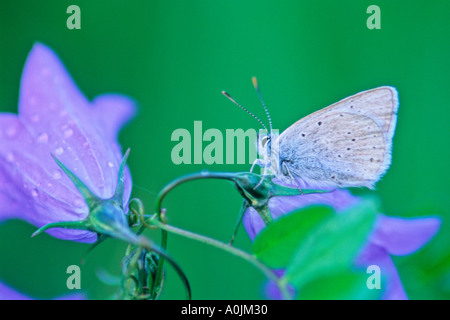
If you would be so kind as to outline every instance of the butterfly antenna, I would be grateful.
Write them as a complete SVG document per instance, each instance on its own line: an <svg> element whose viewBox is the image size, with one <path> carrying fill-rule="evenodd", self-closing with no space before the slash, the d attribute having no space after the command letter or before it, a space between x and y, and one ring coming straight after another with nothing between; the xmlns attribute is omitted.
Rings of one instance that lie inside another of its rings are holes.
<svg viewBox="0 0 450 320"><path fill-rule="evenodd" d="M252 77L252 82L255 89L258 95L262 105L263 106L269 121L270 133L272 133L272 121L267 107L263 99L261 92L260 92L256 77Z"/></svg>
<svg viewBox="0 0 450 320"><path fill-rule="evenodd" d="M263 127L267 132L267 128L261 120L255 115L242 106L233 99L227 92L223 91L222 90L222 94L226 97L232 102L245 111L257 120Z"/></svg>

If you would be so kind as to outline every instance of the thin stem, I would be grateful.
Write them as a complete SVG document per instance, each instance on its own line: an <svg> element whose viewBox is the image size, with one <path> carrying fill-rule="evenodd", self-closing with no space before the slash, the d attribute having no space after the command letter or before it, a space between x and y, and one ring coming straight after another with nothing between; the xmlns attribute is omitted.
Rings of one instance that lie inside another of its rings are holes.
<svg viewBox="0 0 450 320"><path fill-rule="evenodd" d="M160 214L161 212L162 202L167 194L173 189L178 186L182 184L193 180L204 179L221 179L228 180L232 181L235 177L236 173L220 172L214 172L202 171L204 172L190 174L186 175L174 180L163 188L159 193L156 200L156 213Z"/></svg>
<svg viewBox="0 0 450 320"><path fill-rule="evenodd" d="M263 264L252 255L246 252L211 238L197 234L172 226L166 224L162 203L167 194L176 187L186 182L202 179L221 179L230 181L236 183L236 173L224 172L214 172L202 171L204 172L189 174L181 177L174 180L167 185L158 193L155 204L155 214L148 220L150 224L146 223L144 217L142 220L142 225L137 234L141 234L146 228L157 226L161 229L161 248L165 251L167 247L167 232L171 232L185 237L205 243L228 252L242 258L255 266L263 272L266 276L277 284L284 299L291 299L291 296L286 287L286 283L279 279L275 273L269 268ZM158 265L155 278L154 288L160 290L164 272L163 266L164 260L164 256L160 255L160 259ZM298 194L298 190L292 191L293 189L275 185L275 190L289 195ZM235 228L235 233L241 222L239 220ZM306 190L312 193L318 192L315 190ZM245 211L243 205L240 215ZM140 215L144 216L143 211ZM151 291L155 294L155 290Z"/></svg>
<svg viewBox="0 0 450 320"><path fill-rule="evenodd" d="M174 180L163 188L157 195L155 207L157 216L159 220L163 220L162 213L162 202L167 194L176 187L186 182L199 179L221 179L232 180L235 174L226 172L222 173L218 172L213 173L206 171L202 171L204 172L186 175ZM160 290L161 285L163 280L164 270L164 256L160 256L160 257L155 277L154 288ZM167 233L168 232L161 228L161 246L164 251L167 249L167 244L168 240ZM144 222L137 234L141 234L146 228ZM152 292L156 292L153 289Z"/></svg>
<svg viewBox="0 0 450 320"><path fill-rule="evenodd" d="M201 235L185 230L163 223L155 219L151 219L151 223L162 229L175 234L194 240L210 245L223 250L241 258L248 262L252 264L265 274L268 278L276 283L284 299L289 300L292 298L285 285L272 270L258 260L252 255L244 251L209 237Z"/></svg>
<svg viewBox="0 0 450 320"><path fill-rule="evenodd" d="M163 280L164 274L164 256L160 255L156 272L155 279L152 290L153 298L157 299L161 293L161 288ZM168 237L167 231L161 229L161 246L164 251L166 251L167 247L167 243Z"/></svg>

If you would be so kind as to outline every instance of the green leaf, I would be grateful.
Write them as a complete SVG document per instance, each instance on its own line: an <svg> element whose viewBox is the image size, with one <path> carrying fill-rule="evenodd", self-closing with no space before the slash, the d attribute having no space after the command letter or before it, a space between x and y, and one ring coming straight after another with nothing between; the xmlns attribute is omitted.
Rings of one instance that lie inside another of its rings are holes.
<svg viewBox="0 0 450 320"><path fill-rule="evenodd" d="M281 217L274 222L270 224L255 238L252 249L257 258L271 268L282 268L288 265L301 242L310 231L325 221L335 216L333 208L324 206L310 206Z"/></svg>
<svg viewBox="0 0 450 320"><path fill-rule="evenodd" d="M326 275L335 274L352 268L353 262L358 252L366 241L375 221L376 215L375 207L371 201L362 201L349 209L344 211L330 219L308 234L298 247L294 256L286 271L283 281L288 282L298 289L311 280Z"/></svg>
<svg viewBox="0 0 450 320"><path fill-rule="evenodd" d="M369 289L367 285L367 280L370 275L363 272L342 271L343 272L314 279L303 286L299 291L296 299L303 300L367 300L378 299L383 291L376 289Z"/></svg>

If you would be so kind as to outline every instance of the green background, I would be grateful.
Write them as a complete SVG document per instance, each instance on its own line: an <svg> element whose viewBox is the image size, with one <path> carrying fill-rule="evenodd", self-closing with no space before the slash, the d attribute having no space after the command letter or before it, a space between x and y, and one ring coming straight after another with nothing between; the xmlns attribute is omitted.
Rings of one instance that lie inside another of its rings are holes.
<svg viewBox="0 0 450 320"><path fill-rule="evenodd" d="M394 257L409 298L450 298L449 208L448 185L449 180L450 23L448 17L450 2L444 0L412 1L210 1L63 1L0 1L0 111L17 112L20 75L26 58L34 42L39 41L51 47L61 58L80 88L90 99L104 92L124 93L134 98L139 104L139 114L120 134L120 143L132 150L129 162L134 182L133 196L142 198L147 208L152 208L156 193L171 180L181 175L205 169L220 171L246 171L249 165L174 165L171 160L171 134L175 129L184 128L193 133L193 121L203 120L203 130L214 128L221 130L259 128L256 121L234 106L219 93L226 89L242 104L264 119L264 113L251 84L251 76L257 76L275 126L282 131L299 118L357 92L383 85L394 85L399 91L400 106L394 144L392 166L375 191L357 190L379 196L386 214L400 216L440 215L443 219L441 231L425 248L408 257ZM66 267L72 264L78 264L89 246L56 239L46 235L30 239L34 227L22 221L7 221L0 225L0 280L33 297L50 298L71 292L66 288ZM194 299L258 299L263 297L264 276L252 266L228 254L192 241L170 235L169 252L183 268L191 282ZM167 215L171 224L225 241L229 240L241 202L240 197L230 184L222 181L196 181L176 189L166 198ZM116 290L98 280L96 272L101 269L118 276L125 245L110 239L90 254L82 267L82 290L91 298L106 298ZM169 270L163 298L183 299L180 282L173 270ZM66 28L67 6L77 4L81 10L81 30L70 30ZM366 8L373 3L381 7L381 30L368 30ZM235 244L248 251L251 244L244 230L240 230Z"/></svg>

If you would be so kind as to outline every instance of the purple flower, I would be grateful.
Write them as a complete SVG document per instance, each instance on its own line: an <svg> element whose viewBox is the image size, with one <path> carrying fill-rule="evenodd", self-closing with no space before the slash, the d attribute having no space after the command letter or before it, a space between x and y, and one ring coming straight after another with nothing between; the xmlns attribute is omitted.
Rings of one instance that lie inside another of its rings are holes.
<svg viewBox="0 0 450 320"><path fill-rule="evenodd" d="M13 289L1 282L0 283L0 300L35 300L35 299L17 291ZM75 293L77 294L72 294L61 296L54 299L56 300L84 300L85 298L83 294Z"/></svg>
<svg viewBox="0 0 450 320"><path fill-rule="evenodd" d="M367 242L355 260L355 266L365 268L371 265L378 265L381 271L387 278L382 299L408 299L399 275L390 255L409 255L422 247L436 234L440 226L440 219L432 217L408 219L387 216L380 214L376 222ZM295 196L284 196L274 197L269 200L269 209L274 219L292 211L313 204L320 204L332 206L337 212L350 207L358 202L359 198L353 195L347 190L340 189L329 193L310 194ZM244 225L249 235L252 240L266 226L255 209L249 207L244 216ZM266 289L266 294L273 299L281 298L277 288L273 283L269 283ZM303 184L299 186L307 190L308 186Z"/></svg>
<svg viewBox="0 0 450 320"><path fill-rule="evenodd" d="M54 159L52 155L83 182L85 186L101 199L111 198L115 193L119 177L119 169L122 157L121 148L117 141L119 129L135 114L134 101L124 96L112 94L101 95L90 102L77 87L54 52L43 44L37 43L32 49L27 59L22 76L19 103L19 115L8 113L0 113L0 219L16 218L25 220L38 227L51 223L63 221L78 221L88 218L89 208L84 196ZM95 233L85 230L55 228L48 232L55 237L83 242L95 242L98 237ZM124 171L123 202L125 209L131 193L131 175L126 167Z"/></svg>

